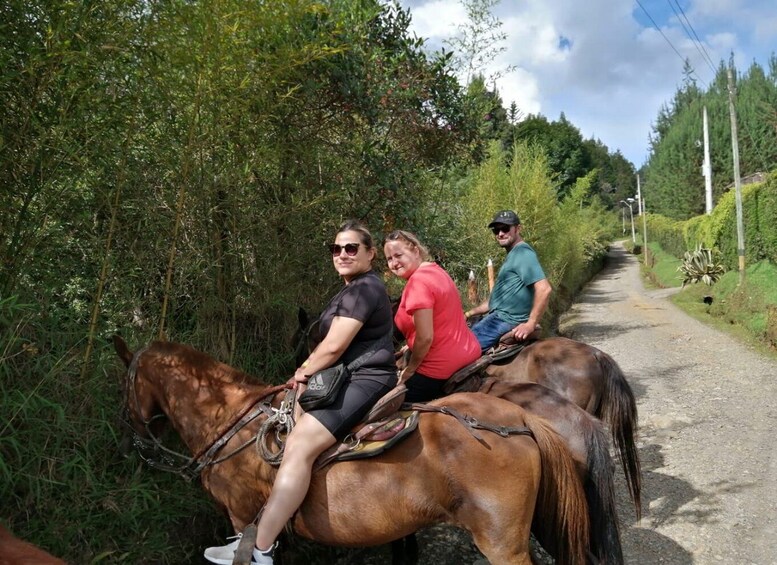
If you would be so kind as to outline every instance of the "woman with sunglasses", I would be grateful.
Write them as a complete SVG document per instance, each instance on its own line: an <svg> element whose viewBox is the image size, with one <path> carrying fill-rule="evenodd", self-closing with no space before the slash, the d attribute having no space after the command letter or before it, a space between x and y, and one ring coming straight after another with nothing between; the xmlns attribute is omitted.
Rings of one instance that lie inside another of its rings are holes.
<svg viewBox="0 0 777 565"><path fill-rule="evenodd" d="M258 526L252 565L271 565L276 538L305 498L310 484L313 463L322 452L346 436L354 425L362 419L378 400L396 386L397 378L391 339L393 329L391 306L385 286L372 269L372 263L377 253L368 230L358 222L350 221L341 226L330 249L335 270L343 278L344 286L330 301L320 316L321 342L296 371L293 378L295 386L306 383L309 376L340 363L349 364L358 359L362 364L350 374L332 403L301 414L287 440L283 458ZM225 546L205 550L205 558L214 563L228 565L232 563L239 540Z"/></svg>
<svg viewBox="0 0 777 565"><path fill-rule="evenodd" d="M457 288L448 273L434 262L429 261L428 251L415 235L403 230L395 230L388 235L384 244L384 252L391 272L407 281L394 320L398 328L406 338L411 354L407 365L400 374L400 381L407 386L406 401L411 402L427 401L444 395L443 386L446 380L458 370L478 359L481 353L477 340L467 326L462 311L462 302Z"/></svg>
<svg viewBox="0 0 777 565"><path fill-rule="evenodd" d="M508 253L500 269L489 299L464 314L468 318L475 315L488 314L471 328L484 351L497 344L502 336L511 331L516 340L525 340L539 333L539 323L547 307L552 288L544 273L534 248L522 239L521 232L522 226L516 213L511 210L503 210L496 213L492 222L488 225L495 237L497 242Z"/></svg>

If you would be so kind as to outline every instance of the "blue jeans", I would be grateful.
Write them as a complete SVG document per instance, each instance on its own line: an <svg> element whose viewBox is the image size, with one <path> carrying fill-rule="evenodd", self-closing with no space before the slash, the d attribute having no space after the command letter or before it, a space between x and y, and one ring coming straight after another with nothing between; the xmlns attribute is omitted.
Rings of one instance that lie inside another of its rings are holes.
<svg viewBox="0 0 777 565"><path fill-rule="evenodd" d="M503 321L497 317L496 313L492 312L487 315L483 318L471 328L479 343L482 353L497 343L502 335L514 328L514 325Z"/></svg>

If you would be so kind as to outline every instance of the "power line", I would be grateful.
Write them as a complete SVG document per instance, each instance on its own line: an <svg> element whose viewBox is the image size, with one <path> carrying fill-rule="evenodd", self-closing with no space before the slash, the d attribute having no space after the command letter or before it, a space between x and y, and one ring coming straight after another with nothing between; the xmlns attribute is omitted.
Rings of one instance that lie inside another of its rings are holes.
<svg viewBox="0 0 777 565"><path fill-rule="evenodd" d="M640 7L645 13L652 23L655 28L662 36L678 56L684 63L688 61L687 57L683 57L683 56L672 43L669 39L659 27L653 18L639 0L635 0ZM707 88L707 84L697 75L697 79ZM691 67L691 72L696 74L695 68Z"/></svg>
<svg viewBox="0 0 777 565"><path fill-rule="evenodd" d="M674 1L688 26L688 28L686 28L681 19L680 22L693 42L695 37L695 44L700 53L709 66L714 76L716 72L715 66L704 45L689 20L678 0L674 0ZM688 32L689 27L693 35L692 38ZM670 2L670 8L672 5L671 0L667 0ZM672 8L674 12L674 7L672 7ZM678 19L680 18L678 14ZM677 15L676 10L675 13Z"/></svg>

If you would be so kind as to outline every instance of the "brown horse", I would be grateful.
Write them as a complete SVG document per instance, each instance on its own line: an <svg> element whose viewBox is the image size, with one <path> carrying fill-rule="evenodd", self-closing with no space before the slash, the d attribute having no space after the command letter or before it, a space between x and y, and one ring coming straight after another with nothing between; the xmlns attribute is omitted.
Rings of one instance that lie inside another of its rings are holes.
<svg viewBox="0 0 777 565"><path fill-rule="evenodd" d="M561 438L542 419L528 413L512 403L486 394L456 394L434 403L498 426L526 426L533 434L502 436L481 431L477 440L465 426L443 413L421 413L417 430L392 449L372 459L340 462L314 472L309 493L290 524L299 535L330 545L363 546L386 543L435 523L455 524L469 531L479 549L492 563L529 565L529 530L560 563L583 564L590 539L586 499L572 459ZM125 385L128 417L137 434L143 437L160 422L154 417L164 414L197 460L250 408L278 396L279 388L253 382L249 376L183 344L157 342L133 355L120 338L114 338L115 349L129 369ZM226 512L238 532L255 519L270 491L276 471L252 449L236 449L251 441L264 417L258 417L224 443L216 461L201 470L202 485Z"/></svg>
<svg viewBox="0 0 777 565"><path fill-rule="evenodd" d="M16 537L0 524L0 565L66 565L64 561L57 558L37 547Z"/></svg>
<svg viewBox="0 0 777 565"><path fill-rule="evenodd" d="M485 370L486 375L510 382L534 382L554 390L604 422L609 428L613 442L619 454L631 498L635 506L637 517L641 516L641 474L639 458L635 442L637 423L637 409L634 394L618 364L607 354L596 348L567 338L555 337L537 341L527 346L514 358L489 365Z"/></svg>
<svg viewBox="0 0 777 565"><path fill-rule="evenodd" d="M637 424L637 410L634 395L621 369L611 357L597 348L570 339L557 337L539 340L525 347L516 357L494 363L485 369L485 375L512 382L534 382L551 389L601 420L607 425L621 462L630 496L634 504L637 517L641 517L641 469L635 439ZM317 319L310 320L304 309L300 308L298 312L299 327L294 338L297 345L298 366L319 341ZM395 327L395 343L401 343L404 339ZM393 300L394 307L398 306L398 300Z"/></svg>

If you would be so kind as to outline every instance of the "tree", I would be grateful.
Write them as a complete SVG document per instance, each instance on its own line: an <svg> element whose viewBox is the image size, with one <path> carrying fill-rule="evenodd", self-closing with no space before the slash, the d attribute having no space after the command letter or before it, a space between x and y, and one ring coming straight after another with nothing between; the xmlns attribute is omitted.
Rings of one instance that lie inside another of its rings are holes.
<svg viewBox="0 0 777 565"><path fill-rule="evenodd" d="M460 4L464 7L467 15L467 22L458 25L458 35L444 41L455 52L454 67L459 73L463 74L464 84L468 85L476 75L482 75L483 71L502 53L506 50L504 43L507 38L506 32L501 31L503 24L491 11L499 4L501 0L460 0ZM493 85L497 79L514 70L515 65L509 65L503 69L495 71L483 81Z"/></svg>

